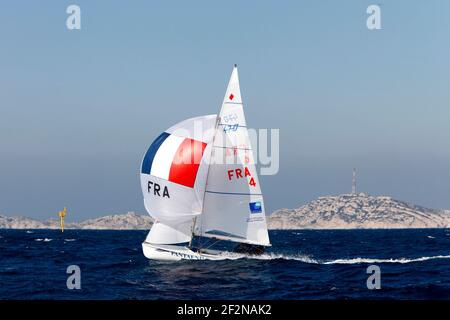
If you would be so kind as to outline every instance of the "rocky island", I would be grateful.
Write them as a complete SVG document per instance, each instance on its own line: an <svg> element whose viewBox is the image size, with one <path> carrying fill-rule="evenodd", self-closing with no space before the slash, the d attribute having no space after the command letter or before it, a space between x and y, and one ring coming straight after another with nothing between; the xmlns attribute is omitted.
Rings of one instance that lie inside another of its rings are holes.
<svg viewBox="0 0 450 320"><path fill-rule="evenodd" d="M133 212L129 212L125 214L120 214L110 215L98 218L86 220L79 223L65 223L65 229L89 229L112 230L150 230L153 221L149 215L141 215ZM60 224L59 220L53 219L42 221L20 216L11 217L0 215L0 228L17 229L60 229Z"/></svg>
<svg viewBox="0 0 450 320"><path fill-rule="evenodd" d="M387 196L372 196L365 193L353 193L334 196L323 196L296 209L281 209L274 212L268 219L268 223L269 229L373 229L418 228L450 228L450 210L444 210L430 209L400 201Z"/></svg>

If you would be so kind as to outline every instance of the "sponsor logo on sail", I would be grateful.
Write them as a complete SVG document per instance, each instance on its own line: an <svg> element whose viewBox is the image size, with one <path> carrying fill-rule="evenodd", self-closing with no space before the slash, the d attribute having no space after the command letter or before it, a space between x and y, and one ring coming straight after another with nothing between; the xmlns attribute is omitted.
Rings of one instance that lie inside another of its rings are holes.
<svg viewBox="0 0 450 320"><path fill-rule="evenodd" d="M224 129L223 130L225 133L235 131L239 128L239 124L235 123L237 124L228 124L224 125Z"/></svg>
<svg viewBox="0 0 450 320"><path fill-rule="evenodd" d="M260 201L256 201L258 202L250 202L249 204L250 212L253 213L262 213L262 205Z"/></svg>
<svg viewBox="0 0 450 320"><path fill-rule="evenodd" d="M225 123L228 123L233 121L234 123L237 119L238 121L238 117L236 113L229 113L231 114L224 115L223 118L222 118Z"/></svg>

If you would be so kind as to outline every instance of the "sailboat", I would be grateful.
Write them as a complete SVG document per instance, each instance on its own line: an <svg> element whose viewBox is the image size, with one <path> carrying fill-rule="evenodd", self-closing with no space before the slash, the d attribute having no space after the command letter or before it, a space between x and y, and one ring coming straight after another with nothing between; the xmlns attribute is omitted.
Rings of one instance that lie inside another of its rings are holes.
<svg viewBox="0 0 450 320"><path fill-rule="evenodd" d="M176 261L185 259L190 260L219 260L227 258L227 251L214 249L213 243L223 241L236 244L234 251L256 254L271 245L268 234L263 197L259 182L246 123L240 90L237 66L234 66L219 114L208 115L192 118L179 122L159 135L149 147L142 160L140 176L145 208L155 221L142 246L144 255L150 259ZM204 239L196 244L193 239Z"/></svg>

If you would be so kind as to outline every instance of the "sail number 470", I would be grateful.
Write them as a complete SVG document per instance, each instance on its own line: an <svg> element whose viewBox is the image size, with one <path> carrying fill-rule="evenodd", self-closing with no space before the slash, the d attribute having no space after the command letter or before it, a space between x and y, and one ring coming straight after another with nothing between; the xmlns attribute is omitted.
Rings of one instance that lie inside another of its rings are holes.
<svg viewBox="0 0 450 320"><path fill-rule="evenodd" d="M249 185L254 187L257 185L256 184L255 180L250 171L248 168L249 167L244 167L244 169L243 170L239 168L228 170L228 178L231 182L232 179L237 179L250 177L249 180Z"/></svg>

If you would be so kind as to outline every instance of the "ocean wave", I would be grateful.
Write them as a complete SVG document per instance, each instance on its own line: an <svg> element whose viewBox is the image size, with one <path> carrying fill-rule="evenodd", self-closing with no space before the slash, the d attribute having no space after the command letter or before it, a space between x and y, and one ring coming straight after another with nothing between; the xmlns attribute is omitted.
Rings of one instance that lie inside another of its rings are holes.
<svg viewBox="0 0 450 320"><path fill-rule="evenodd" d="M54 239L45 238L41 239L43 238L38 238L33 240L40 242L42 241L47 242L53 241L52 240Z"/></svg>
<svg viewBox="0 0 450 320"><path fill-rule="evenodd" d="M64 239L64 241L69 242L76 241L76 239Z"/></svg>

